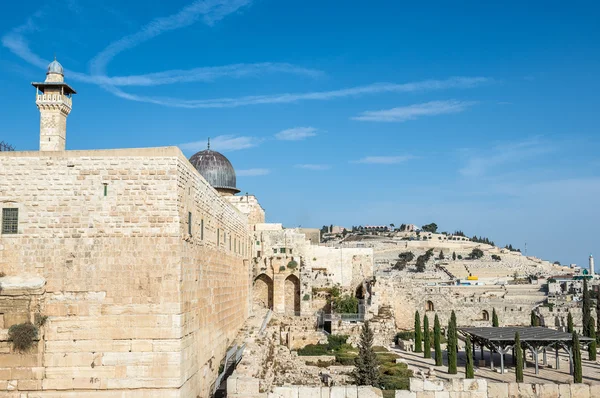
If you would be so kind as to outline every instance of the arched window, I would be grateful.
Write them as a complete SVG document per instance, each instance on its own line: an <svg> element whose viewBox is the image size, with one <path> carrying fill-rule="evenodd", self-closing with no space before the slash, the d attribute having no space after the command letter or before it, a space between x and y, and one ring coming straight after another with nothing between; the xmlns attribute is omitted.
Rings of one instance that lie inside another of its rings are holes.
<svg viewBox="0 0 600 398"><path fill-rule="evenodd" d="M434 311L434 305L432 301L427 301L426 304L426 311Z"/></svg>
<svg viewBox="0 0 600 398"><path fill-rule="evenodd" d="M255 279L254 288L254 302L266 308L273 309L273 282L271 278L265 274L261 274Z"/></svg>
<svg viewBox="0 0 600 398"><path fill-rule="evenodd" d="M486 321L490 321L488 320L490 319L488 311L484 310L482 312L482 320Z"/></svg>

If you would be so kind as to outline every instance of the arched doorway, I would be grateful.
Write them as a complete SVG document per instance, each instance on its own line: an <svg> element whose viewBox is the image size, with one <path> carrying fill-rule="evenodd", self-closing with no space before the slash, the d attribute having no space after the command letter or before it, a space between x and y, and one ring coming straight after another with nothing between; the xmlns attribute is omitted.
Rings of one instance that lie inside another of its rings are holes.
<svg viewBox="0 0 600 398"><path fill-rule="evenodd" d="M355 295L357 299L362 300L366 297L365 296L364 288L363 284L361 284L357 287L356 292L356 294Z"/></svg>
<svg viewBox="0 0 600 398"><path fill-rule="evenodd" d="M434 311L434 305L432 301L427 301L426 304L426 311Z"/></svg>
<svg viewBox="0 0 600 398"><path fill-rule="evenodd" d="M285 280L284 288L285 302L285 313L289 315L300 315L300 282L297 276L293 275L289 275Z"/></svg>
<svg viewBox="0 0 600 398"><path fill-rule="evenodd" d="M481 316L483 321L489 321L490 317L489 319L489 312L485 310L483 310Z"/></svg>
<svg viewBox="0 0 600 398"><path fill-rule="evenodd" d="M273 309L273 282L271 278L265 274L261 274L255 279L254 286L253 299L254 297L254 303L269 309Z"/></svg>

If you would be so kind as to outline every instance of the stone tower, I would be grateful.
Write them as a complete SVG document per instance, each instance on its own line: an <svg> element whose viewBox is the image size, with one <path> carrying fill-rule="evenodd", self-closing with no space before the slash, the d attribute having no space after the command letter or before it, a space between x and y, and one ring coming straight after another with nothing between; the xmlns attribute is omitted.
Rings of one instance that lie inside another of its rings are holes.
<svg viewBox="0 0 600 398"><path fill-rule="evenodd" d="M60 63L55 60L48 65L46 80L42 83L34 82L32 84L36 89L36 104L40 112L40 151L64 151L66 144L66 120L72 108L72 95L77 93L69 85L64 82L64 70Z"/></svg>
<svg viewBox="0 0 600 398"><path fill-rule="evenodd" d="M592 254L590 254L589 259L589 271L590 275L594 276L595 274L594 263L594 259Z"/></svg>

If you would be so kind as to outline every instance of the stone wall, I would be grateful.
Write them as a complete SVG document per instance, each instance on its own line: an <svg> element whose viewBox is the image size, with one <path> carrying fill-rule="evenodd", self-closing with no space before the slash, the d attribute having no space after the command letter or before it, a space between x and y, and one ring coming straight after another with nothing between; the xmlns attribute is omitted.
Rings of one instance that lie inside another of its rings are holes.
<svg viewBox="0 0 600 398"><path fill-rule="evenodd" d="M94 392L94 396L120 396L124 390L132 397L186 397L207 396L227 347L249 314L251 274L248 258L250 244L246 219L219 196L197 172L177 148L163 148L41 153L37 152L0 152L0 206L19 209L19 234L0 236L0 270L9 275L39 275L47 281L40 312L49 316L41 345L44 366L40 380L43 392L36 393L35 397L84 396L92 391L106 391L105 395ZM0 369L0 379L7 377L4 369ZM39 390L36 385L26 389Z"/></svg>

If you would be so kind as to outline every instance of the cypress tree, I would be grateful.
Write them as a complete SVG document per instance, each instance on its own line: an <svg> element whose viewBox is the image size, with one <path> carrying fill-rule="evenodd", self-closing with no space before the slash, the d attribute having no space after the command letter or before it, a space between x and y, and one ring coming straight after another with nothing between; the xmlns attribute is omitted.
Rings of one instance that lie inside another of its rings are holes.
<svg viewBox="0 0 600 398"><path fill-rule="evenodd" d="M574 331L573 319L571 314L569 311L567 319L567 324L568 332L572 334Z"/></svg>
<svg viewBox="0 0 600 398"><path fill-rule="evenodd" d="M457 257L456 253L454 252L453 251L452 258L454 261L455 261Z"/></svg>
<svg viewBox="0 0 600 398"><path fill-rule="evenodd" d="M465 349L466 355L465 374L465 378L470 379L474 378L474 362L472 346L470 336L467 336L466 341L466 351Z"/></svg>
<svg viewBox="0 0 600 398"><path fill-rule="evenodd" d="M583 316L582 318L583 334L585 337L589 337L589 327L591 315L591 302L590 293L588 287L587 279L585 277L583 287Z"/></svg>
<svg viewBox="0 0 600 398"><path fill-rule="evenodd" d="M419 353L423 352L422 351L422 334L420 320L420 316L418 311L416 311L415 314L414 328L415 334L415 347L414 352Z"/></svg>
<svg viewBox="0 0 600 398"><path fill-rule="evenodd" d="M424 347L423 351L424 355L424 358L429 359L431 358L431 336L429 328L429 323L427 315L424 315L423 328L424 333L423 334Z"/></svg>
<svg viewBox="0 0 600 398"><path fill-rule="evenodd" d="M533 310L532 309L530 316L531 326L534 327L540 326L539 318L538 318Z"/></svg>
<svg viewBox="0 0 600 398"><path fill-rule="evenodd" d="M516 366L515 368L516 382L523 382L523 349L522 351L519 334L518 331L515 335L515 348Z"/></svg>
<svg viewBox="0 0 600 398"><path fill-rule="evenodd" d="M573 351L574 371L573 375L574 379L574 383L582 383L582 364L581 357L580 344L579 339L577 333L573 332L572 336L573 342Z"/></svg>
<svg viewBox="0 0 600 398"><path fill-rule="evenodd" d="M370 322L364 322L361 332L359 346L359 353L355 360L355 368L352 375L353 375L355 384L360 385L378 386L380 377L379 372L379 363L376 355L373 349L373 344L374 334L368 323Z"/></svg>
<svg viewBox="0 0 600 398"><path fill-rule="evenodd" d="M456 317L454 311L452 311L450 321L448 327L447 347L448 355L448 374L457 374L457 334Z"/></svg>
<svg viewBox="0 0 600 398"><path fill-rule="evenodd" d="M596 354L597 348L596 333L595 326L595 322L594 318L591 317L589 323L589 337L593 339L590 343L588 347L589 360L594 361L596 361L597 353Z"/></svg>
<svg viewBox="0 0 600 398"><path fill-rule="evenodd" d="M494 327L498 327L499 325L498 317L496 312L495 309L496 308L493 308L492 319L492 326Z"/></svg>
<svg viewBox="0 0 600 398"><path fill-rule="evenodd" d="M442 366L443 362L441 346L441 326L438 317L436 313L434 320L434 339L435 361L435 366Z"/></svg>

